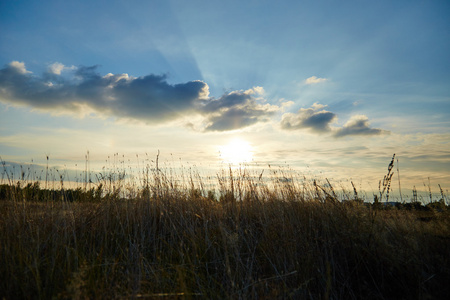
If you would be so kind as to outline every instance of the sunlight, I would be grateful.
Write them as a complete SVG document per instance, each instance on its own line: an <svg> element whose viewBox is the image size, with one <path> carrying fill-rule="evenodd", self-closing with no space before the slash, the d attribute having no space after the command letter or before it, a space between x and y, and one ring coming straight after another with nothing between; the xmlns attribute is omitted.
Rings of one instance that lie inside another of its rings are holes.
<svg viewBox="0 0 450 300"><path fill-rule="evenodd" d="M253 150L251 146L247 141L237 138L235 138L225 145L219 147L220 156L223 162L226 163L236 165L243 163L250 162L253 160Z"/></svg>

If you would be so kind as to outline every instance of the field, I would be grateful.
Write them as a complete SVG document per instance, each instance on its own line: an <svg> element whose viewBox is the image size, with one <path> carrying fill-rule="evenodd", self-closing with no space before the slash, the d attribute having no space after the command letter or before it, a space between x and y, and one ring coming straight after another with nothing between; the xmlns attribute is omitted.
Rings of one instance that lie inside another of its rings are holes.
<svg viewBox="0 0 450 300"><path fill-rule="evenodd" d="M344 202L329 183L320 185L314 181L301 184L282 176L263 183L260 178L230 169L216 176L218 191L207 190L194 173L179 181L157 169L147 174L141 188L133 188L120 181L107 180L91 188L65 189L63 185L57 190L44 189L39 183L13 183L0 185L0 299L52 298L71 299L112 299L116 298L159 299L445 299L450 293L450 211L444 202L423 206L419 204L397 207L363 203L357 196Z"/></svg>

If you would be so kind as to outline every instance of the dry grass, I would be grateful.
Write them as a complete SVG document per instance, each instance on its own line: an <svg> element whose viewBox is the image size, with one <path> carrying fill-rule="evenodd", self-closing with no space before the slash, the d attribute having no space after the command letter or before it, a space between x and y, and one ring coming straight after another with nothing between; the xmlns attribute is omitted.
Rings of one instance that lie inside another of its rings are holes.
<svg viewBox="0 0 450 300"><path fill-rule="evenodd" d="M357 202L341 203L332 189L315 183L302 184L282 174L270 182L262 182L260 178L238 171L225 171L218 176L219 193L208 192L192 173L180 183L159 170L148 176L143 188L124 198L124 187L117 186L112 190L74 191L70 199L68 190L52 192L4 185L0 202L0 298L9 299L32 298L104 299L123 298L170 299L198 298L223 299L442 299L450 295L450 221L448 208L426 211L387 209L374 209Z"/></svg>

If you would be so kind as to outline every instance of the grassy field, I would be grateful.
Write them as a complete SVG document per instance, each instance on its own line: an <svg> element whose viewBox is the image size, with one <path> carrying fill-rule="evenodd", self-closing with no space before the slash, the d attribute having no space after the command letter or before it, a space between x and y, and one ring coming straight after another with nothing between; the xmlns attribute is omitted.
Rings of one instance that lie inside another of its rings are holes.
<svg viewBox="0 0 450 300"><path fill-rule="evenodd" d="M115 298L176 299L194 298L227 299L445 299L450 293L450 211L445 203L423 206L388 207L364 204L358 199L343 202L329 183L320 185L314 181L302 185L282 177L264 183L260 178L229 169L217 177L218 191L209 191L192 175L180 182L159 170L153 171L138 190L119 183L107 188L108 182L91 188L47 190L37 184L5 184L0 186L0 299L50 298L73 299L111 299Z"/></svg>

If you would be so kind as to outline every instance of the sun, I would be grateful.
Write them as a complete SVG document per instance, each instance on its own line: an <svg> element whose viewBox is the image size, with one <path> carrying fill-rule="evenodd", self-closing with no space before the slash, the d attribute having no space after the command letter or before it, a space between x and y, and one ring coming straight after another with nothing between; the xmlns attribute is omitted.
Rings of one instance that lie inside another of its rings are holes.
<svg viewBox="0 0 450 300"><path fill-rule="evenodd" d="M220 156L223 162L234 165L238 165L244 163L253 161L253 150L250 144L246 141L239 138L235 138L225 145L219 147Z"/></svg>

